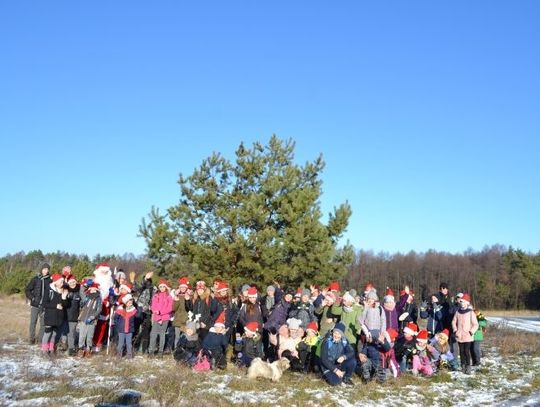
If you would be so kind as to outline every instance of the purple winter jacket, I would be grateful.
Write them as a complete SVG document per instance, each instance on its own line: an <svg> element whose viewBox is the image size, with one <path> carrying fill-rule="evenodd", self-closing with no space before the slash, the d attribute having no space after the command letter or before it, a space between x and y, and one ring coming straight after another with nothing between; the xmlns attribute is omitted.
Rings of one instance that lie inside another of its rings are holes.
<svg viewBox="0 0 540 407"><path fill-rule="evenodd" d="M284 324L286 323L287 318L290 306L290 303L288 303L283 299L276 305L273 310L268 317L266 322L263 327L269 331L274 327L277 331Z"/></svg>

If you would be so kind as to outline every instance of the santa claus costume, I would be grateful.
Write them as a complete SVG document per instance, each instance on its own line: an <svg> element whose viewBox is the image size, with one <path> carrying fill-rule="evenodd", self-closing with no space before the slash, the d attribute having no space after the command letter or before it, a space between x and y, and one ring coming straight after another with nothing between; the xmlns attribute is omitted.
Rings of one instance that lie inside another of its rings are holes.
<svg viewBox="0 0 540 407"><path fill-rule="evenodd" d="M94 281L99 284L99 288L102 301L102 308L98 319L94 336L94 344L95 346L94 351L99 352L107 335L109 324L109 320L111 313L111 306L115 303L114 282L111 269L108 263L101 263L96 266L94 273Z"/></svg>

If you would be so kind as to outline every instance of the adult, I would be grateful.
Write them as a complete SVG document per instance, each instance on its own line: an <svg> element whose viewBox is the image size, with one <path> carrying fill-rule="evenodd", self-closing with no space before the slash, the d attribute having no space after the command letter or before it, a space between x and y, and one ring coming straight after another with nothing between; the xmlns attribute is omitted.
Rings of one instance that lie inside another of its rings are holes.
<svg viewBox="0 0 540 407"><path fill-rule="evenodd" d="M320 367L324 378L330 385L334 386L343 383L349 385L353 384L351 378L356 366L355 352L352 346L347 340L345 336L345 326L343 322L339 322L330 333L325 336L321 345Z"/></svg>
<svg viewBox="0 0 540 407"><path fill-rule="evenodd" d="M38 337L41 341L44 331L44 320L43 301L48 292L51 283L50 272L50 265L44 261L39 267L39 271L37 275L33 277L26 287L25 292L26 298L30 301L31 311L30 315L29 336L28 340L30 344L35 344L36 340L36 336L35 334L37 322L39 321L39 326Z"/></svg>

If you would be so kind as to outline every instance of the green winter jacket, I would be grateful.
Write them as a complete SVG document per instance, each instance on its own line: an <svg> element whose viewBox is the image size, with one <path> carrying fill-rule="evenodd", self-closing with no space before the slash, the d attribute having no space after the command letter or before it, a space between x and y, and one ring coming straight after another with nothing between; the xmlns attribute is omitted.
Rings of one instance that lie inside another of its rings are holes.
<svg viewBox="0 0 540 407"><path fill-rule="evenodd" d="M474 341L483 341L484 339L484 331L486 328L488 324L487 320L484 318L480 318L482 319L478 319L479 328L478 329L475 333L474 336Z"/></svg>
<svg viewBox="0 0 540 407"><path fill-rule="evenodd" d="M346 338L353 347L357 342L357 336L361 330L361 326L358 321L363 311L363 307L355 303L352 307L352 311L348 312L344 311L343 306L338 304L334 304L331 309L332 314L339 317L340 321L344 323L346 327L345 334Z"/></svg>

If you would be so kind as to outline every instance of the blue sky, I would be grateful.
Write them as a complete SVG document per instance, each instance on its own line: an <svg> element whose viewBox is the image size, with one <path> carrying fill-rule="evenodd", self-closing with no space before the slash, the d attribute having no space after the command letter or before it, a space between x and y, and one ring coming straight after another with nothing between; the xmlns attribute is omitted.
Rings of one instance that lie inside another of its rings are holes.
<svg viewBox="0 0 540 407"><path fill-rule="evenodd" d="M81 253L144 253L144 241L136 237L140 221L153 204L165 210L179 199L178 173L188 174L214 150L232 159L239 142L267 141L273 133L297 141L296 156L299 164L323 154L326 164L321 205L325 213L347 199L354 211L345 237L357 248L388 252L433 249L454 252L499 243L537 252L540 248L540 172L538 168L540 145L540 2L530 1L379 2L190 2L16 2L0 2L0 152L0 254L35 249Z"/></svg>

